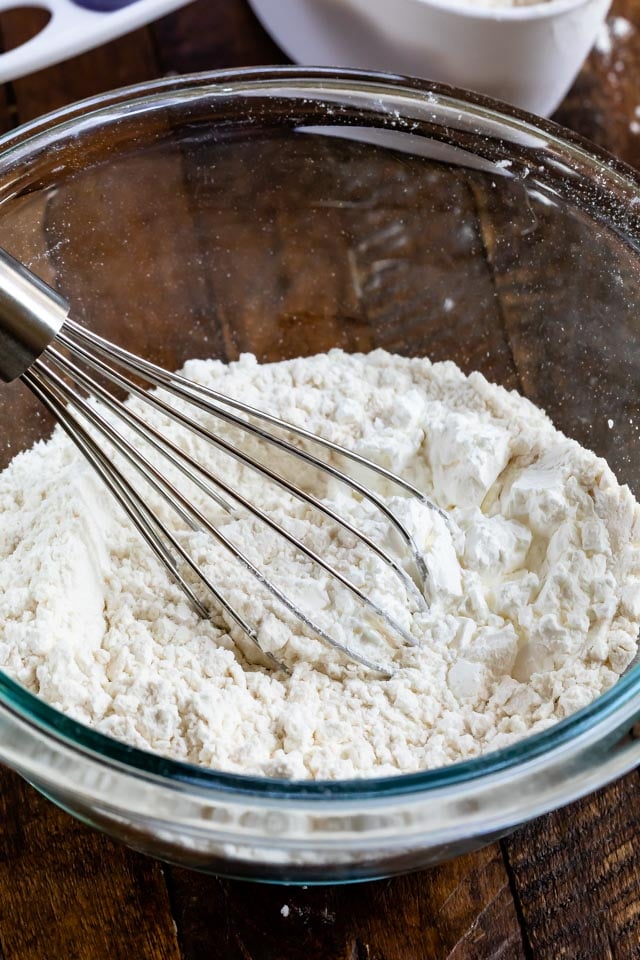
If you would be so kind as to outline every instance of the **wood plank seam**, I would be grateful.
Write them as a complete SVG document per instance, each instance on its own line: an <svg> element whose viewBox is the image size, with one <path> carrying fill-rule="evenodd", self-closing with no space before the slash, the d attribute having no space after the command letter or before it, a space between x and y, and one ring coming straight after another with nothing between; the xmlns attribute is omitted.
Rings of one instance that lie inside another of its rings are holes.
<svg viewBox="0 0 640 960"><path fill-rule="evenodd" d="M470 177L467 183L476 215L478 237L482 245L483 254L487 270L494 293L497 317L504 335L504 339L510 355L512 367L518 390L521 394L526 395L518 363L516 357L500 294L495 268L486 233L486 218L483 214L482 204L477 184Z"/></svg>
<svg viewBox="0 0 640 960"><path fill-rule="evenodd" d="M529 939L527 925L513 869L508 855L508 851L504 840L500 840L499 843L513 901L516 915L520 928L525 960L539 960L534 953L533 947Z"/></svg>

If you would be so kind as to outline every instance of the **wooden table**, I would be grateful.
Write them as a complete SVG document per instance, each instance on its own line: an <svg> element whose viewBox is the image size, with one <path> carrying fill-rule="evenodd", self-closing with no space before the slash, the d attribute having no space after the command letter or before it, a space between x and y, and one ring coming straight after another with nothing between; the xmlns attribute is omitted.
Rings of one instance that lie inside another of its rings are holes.
<svg viewBox="0 0 640 960"><path fill-rule="evenodd" d="M61 813L10 772L0 771L0 960L206 960L316 960L510 960L514 958L588 960L640 957L640 777L637 772L586 800L538 820L501 843L421 874L359 886L302 890L230 882L161 865L112 842ZM6 129L69 102L112 88L175 72L282 62L284 57L260 29L244 0L199 1L149 27L75 60L0 88L0 124ZM600 42L556 118L631 163L640 166L640 0L616 0L610 23L610 44ZM38 12L22 10L0 15L0 36L5 49L19 43L38 24Z"/></svg>

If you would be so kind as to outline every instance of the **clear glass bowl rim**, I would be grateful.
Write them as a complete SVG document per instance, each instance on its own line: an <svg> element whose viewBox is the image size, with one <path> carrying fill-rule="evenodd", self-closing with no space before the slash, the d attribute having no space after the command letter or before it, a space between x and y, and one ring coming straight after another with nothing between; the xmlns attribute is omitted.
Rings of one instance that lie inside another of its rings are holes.
<svg viewBox="0 0 640 960"><path fill-rule="evenodd" d="M322 100L323 94L368 93L377 97L392 95L395 101L424 104L426 94L430 103L451 108L464 117L501 124L505 129L544 136L580 180L604 177L640 199L640 176L630 167L570 130L483 96L444 85L391 74L336 69L280 66L221 70L168 78L117 89L79 102L40 117L0 137L0 178L16 161L21 162L49 145L57 136L75 134L81 138L87 117L112 123L125 114L133 102L142 107L168 105L176 93L182 103L200 97L209 90L237 97L266 88L272 96L280 89L285 98L295 86L309 99ZM513 772L548 752L557 751L588 732L590 740L597 741L599 727L609 727L618 713L621 724L632 725L640 712L640 663L596 701L545 731L478 758L427 771L387 777L333 781L288 781L218 771L171 759L127 745L66 716L0 672L0 707L5 715L12 715L39 733L83 755L126 772L172 784L238 795L325 801L333 796L346 801L385 796L391 798L466 784L494 774ZM592 170L592 177L585 178L584 167Z"/></svg>

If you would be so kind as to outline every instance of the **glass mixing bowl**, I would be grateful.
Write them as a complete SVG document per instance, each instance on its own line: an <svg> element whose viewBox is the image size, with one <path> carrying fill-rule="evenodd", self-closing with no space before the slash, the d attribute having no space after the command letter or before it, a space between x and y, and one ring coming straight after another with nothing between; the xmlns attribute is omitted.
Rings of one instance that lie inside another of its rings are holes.
<svg viewBox="0 0 640 960"><path fill-rule="evenodd" d="M232 358L249 349L266 361L340 348L365 351L375 348L454 361L522 392L547 409L558 427L607 458L620 478L640 495L640 184L634 173L562 129L476 97L396 77L283 68L170 79L96 98L19 129L0 142L0 243L66 295L78 320L173 370L195 356ZM237 877L304 883L356 880L407 871L471 850L631 769L640 759L640 746L631 729L640 710L640 668L634 666L606 696L546 732L479 759L428 772L378 780L296 783L231 775L178 763L126 746L70 720L0 674L0 758L74 815L143 851L187 866ZM0 391L0 466L50 431L51 422L21 384Z"/></svg>

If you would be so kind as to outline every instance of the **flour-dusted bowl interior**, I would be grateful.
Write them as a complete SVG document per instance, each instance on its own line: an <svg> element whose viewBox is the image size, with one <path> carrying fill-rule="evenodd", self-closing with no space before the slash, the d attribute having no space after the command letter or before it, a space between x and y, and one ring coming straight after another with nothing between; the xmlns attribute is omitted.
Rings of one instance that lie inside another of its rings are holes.
<svg viewBox="0 0 640 960"><path fill-rule="evenodd" d="M640 492L638 375L640 298L638 183L633 173L562 129L449 89L391 77L283 67L172 79L100 97L36 122L5 138L0 149L0 243L70 299L75 319L167 368L176 369L192 356L233 360L246 351L267 362L309 355L339 347L350 353L375 349L454 362L528 397L547 411L559 429L605 458L637 497ZM0 757L60 805L134 847L172 861L227 875L303 883L355 880L416 869L475 847L618 776L640 760L632 728L640 708L640 671L634 666L605 695L548 730L485 756L421 773L376 779L296 782L231 774L172 761L113 740L65 716L1 674ZM51 432L53 424L19 383L0 392L1 466Z"/></svg>

